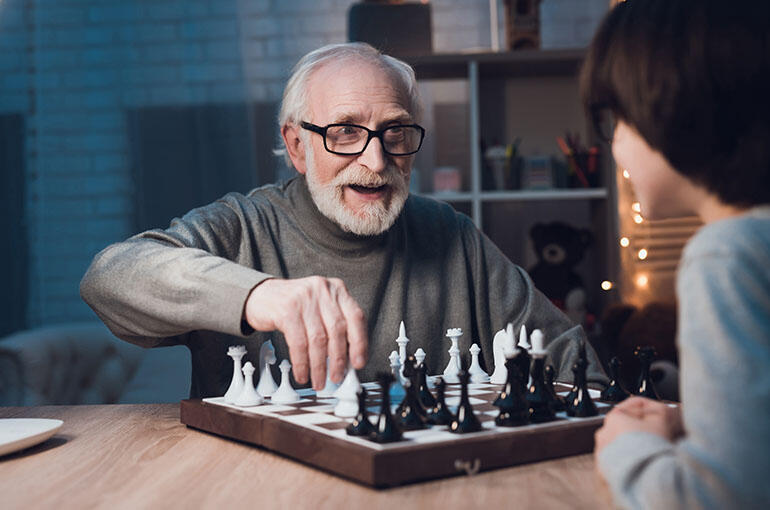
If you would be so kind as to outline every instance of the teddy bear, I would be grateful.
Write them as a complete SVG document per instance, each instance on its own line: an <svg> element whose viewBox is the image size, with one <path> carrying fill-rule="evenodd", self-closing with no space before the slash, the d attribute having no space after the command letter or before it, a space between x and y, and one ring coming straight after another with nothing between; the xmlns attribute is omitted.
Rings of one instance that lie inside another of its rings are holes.
<svg viewBox="0 0 770 510"><path fill-rule="evenodd" d="M580 228L561 222L556 221L549 223L537 223L530 230L530 235L538 261L528 272L535 286L568 315L575 323L586 325L589 318L587 311L586 292L582 278L573 269L582 259L586 250L593 240L593 236L588 229Z"/></svg>

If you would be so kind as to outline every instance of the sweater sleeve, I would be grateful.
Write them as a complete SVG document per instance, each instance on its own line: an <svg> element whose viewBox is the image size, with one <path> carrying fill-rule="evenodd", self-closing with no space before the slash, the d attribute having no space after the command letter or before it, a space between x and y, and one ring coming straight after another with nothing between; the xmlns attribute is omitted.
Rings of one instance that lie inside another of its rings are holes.
<svg viewBox="0 0 770 510"><path fill-rule="evenodd" d="M488 237L478 231L469 219L465 227L466 243L474 244L474 258L478 261L475 270L478 292L487 297L476 301L484 306L476 311L478 317L490 315L489 330L499 329L509 322L513 322L517 334L522 324L526 325L528 332L539 329L544 333L548 355L547 362L555 367L557 381L573 381L572 365L577 361L581 342L585 342L588 362L587 381L593 386L604 388L609 383L596 353L590 344L582 327L574 323L541 292L537 289L526 271L509 260Z"/></svg>
<svg viewBox="0 0 770 510"><path fill-rule="evenodd" d="M243 195L231 194L216 202L190 212L180 219L174 219L167 230L150 230L108 247L96 256L81 282L80 291L82 297L117 337L145 347L183 343L185 333L195 330L210 330L238 336L245 334L241 324L243 307L251 289L270 276L248 267L255 259L248 205Z"/></svg>
<svg viewBox="0 0 770 510"><path fill-rule="evenodd" d="M619 436L600 455L599 466L619 503L627 508L767 508L770 504L770 489L766 479L770 468L770 345L768 341L770 300L767 263L744 253L720 249L731 244L724 238L715 241L716 249L706 251L694 246L685 252L677 283L680 307L679 322L682 410L686 435L675 444L650 434L629 433Z"/></svg>

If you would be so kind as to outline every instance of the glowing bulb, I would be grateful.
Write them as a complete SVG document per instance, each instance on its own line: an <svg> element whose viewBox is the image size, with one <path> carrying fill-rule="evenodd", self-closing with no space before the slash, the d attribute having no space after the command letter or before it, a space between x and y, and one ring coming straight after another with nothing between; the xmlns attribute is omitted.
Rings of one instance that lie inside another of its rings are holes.
<svg viewBox="0 0 770 510"><path fill-rule="evenodd" d="M602 289L606 291L607 291L613 288L613 284L611 281L605 280L606 281L602 281L601 286Z"/></svg>
<svg viewBox="0 0 770 510"><path fill-rule="evenodd" d="M641 213L641 207L639 202L634 202L632 205L632 210L638 213Z"/></svg>
<svg viewBox="0 0 770 510"><path fill-rule="evenodd" d="M638 251L638 257L641 261L642 260L646 259L648 255L648 251L645 249L643 248Z"/></svg>
<svg viewBox="0 0 770 510"><path fill-rule="evenodd" d="M630 241L629 238L625 237L622 237L619 242L621 247L627 247L630 245Z"/></svg>
<svg viewBox="0 0 770 510"><path fill-rule="evenodd" d="M624 178L629 179L630 177L630 175L627 170L623 170L622 174Z"/></svg>
<svg viewBox="0 0 770 510"><path fill-rule="evenodd" d="M641 274L636 278L636 282L637 286L642 287L646 287L648 283L648 279L647 275L643 274Z"/></svg>
<svg viewBox="0 0 770 510"><path fill-rule="evenodd" d="M640 224L644 221L643 217L639 214L635 214L633 218L633 219L636 224Z"/></svg>

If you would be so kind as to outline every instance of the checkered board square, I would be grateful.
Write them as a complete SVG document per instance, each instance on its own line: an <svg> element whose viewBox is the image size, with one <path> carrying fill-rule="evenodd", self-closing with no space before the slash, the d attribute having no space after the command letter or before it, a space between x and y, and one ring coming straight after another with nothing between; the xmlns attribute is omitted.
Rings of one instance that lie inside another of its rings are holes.
<svg viewBox="0 0 770 510"><path fill-rule="evenodd" d="M469 384L469 398L477 417L482 423L482 431L465 434L451 433L446 426L433 426L424 430L404 431L404 441L385 444L376 443L363 438L347 435L345 429L352 420L334 416L335 399L317 397L311 389L298 390L301 398L296 403L278 405L268 402L256 407L239 407L225 403L222 397L183 401L181 406L182 422L192 427L260 446L348 478L376 487L396 485L463 473L468 465L477 465L484 470L588 452L593 449L593 432L600 426L609 404L595 400L600 416L588 418L570 418L564 412L558 413L555 421L509 428L496 426L494 419L500 411L491 404L502 390L501 384ZM380 389L376 383L363 383L368 395L367 408L373 421L379 412L381 401ZM446 402L451 411L455 411L460 401L460 385L447 385ZM563 396L570 390L569 386L556 384L557 393ZM600 393L590 389L592 398L598 399Z"/></svg>

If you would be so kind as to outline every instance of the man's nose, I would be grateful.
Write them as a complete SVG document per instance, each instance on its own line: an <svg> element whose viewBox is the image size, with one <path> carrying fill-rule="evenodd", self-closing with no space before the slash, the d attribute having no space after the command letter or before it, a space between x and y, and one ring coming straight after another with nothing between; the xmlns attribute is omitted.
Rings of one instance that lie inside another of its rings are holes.
<svg viewBox="0 0 770 510"><path fill-rule="evenodd" d="M384 151L382 143L379 138L373 137L369 142L363 153L359 155L358 161L361 165L365 166L370 170L374 172L381 172L387 167L387 156Z"/></svg>

